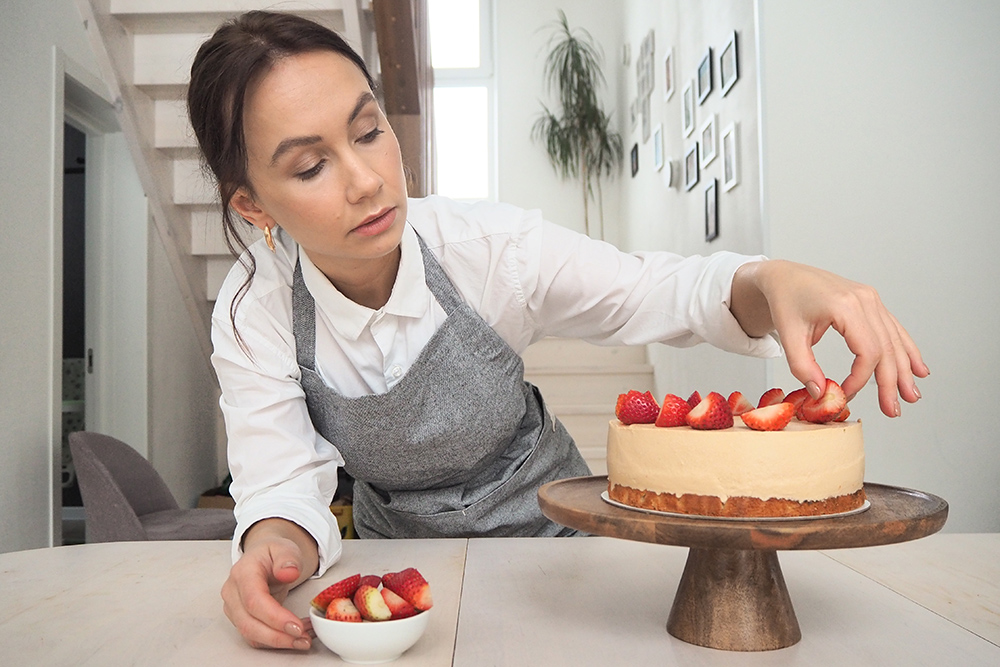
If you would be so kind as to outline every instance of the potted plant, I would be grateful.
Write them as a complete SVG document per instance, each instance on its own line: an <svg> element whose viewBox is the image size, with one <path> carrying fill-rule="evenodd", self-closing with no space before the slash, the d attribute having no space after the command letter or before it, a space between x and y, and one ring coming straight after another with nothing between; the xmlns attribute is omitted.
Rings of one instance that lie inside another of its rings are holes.
<svg viewBox="0 0 1000 667"><path fill-rule="evenodd" d="M596 189L603 231L603 204L601 186L602 177L613 177L620 166L623 152L621 135L610 128L610 117L604 110L598 96L598 89L605 81L601 68L603 58L591 35L584 29L571 30L564 12L559 9L559 20L553 23L555 31L548 42L549 52L543 67L546 93L556 88L561 109L558 116L543 104L543 111L532 128L532 139L544 145L553 167L562 178L579 179L582 187L586 233L590 236L589 203Z"/></svg>

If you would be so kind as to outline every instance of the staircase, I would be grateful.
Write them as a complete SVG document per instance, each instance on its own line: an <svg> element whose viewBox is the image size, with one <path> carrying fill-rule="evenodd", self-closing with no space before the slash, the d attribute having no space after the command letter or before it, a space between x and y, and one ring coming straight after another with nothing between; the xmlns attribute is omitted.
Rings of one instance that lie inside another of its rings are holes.
<svg viewBox="0 0 1000 667"><path fill-rule="evenodd" d="M529 347L522 356L525 363L525 378L540 389L549 409L567 428L594 474L601 475L606 474L606 440L609 421L615 418L614 409L618 395L632 389L643 391L654 390L653 368L647 360L645 347L600 347L576 340L557 338L546 338Z"/></svg>
<svg viewBox="0 0 1000 667"><path fill-rule="evenodd" d="M335 29L364 57L376 77L379 70L370 0L156 0L76 0L103 76L111 90L122 131L128 140L156 227L192 319L206 360L211 356L210 313L221 284L233 263L224 240L214 185L202 171L195 140L186 116L185 101L191 62L200 44L225 20L253 8L295 12Z"/></svg>

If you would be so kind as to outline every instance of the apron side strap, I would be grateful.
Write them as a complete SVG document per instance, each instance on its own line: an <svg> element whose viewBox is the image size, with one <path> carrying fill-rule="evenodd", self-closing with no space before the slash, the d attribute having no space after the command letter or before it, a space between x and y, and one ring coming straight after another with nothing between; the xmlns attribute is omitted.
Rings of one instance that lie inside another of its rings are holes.
<svg viewBox="0 0 1000 667"><path fill-rule="evenodd" d="M300 263L297 259L293 275L292 298L292 318L293 334L296 346L296 357L298 365L314 371L316 330L315 319L315 302L304 282Z"/></svg>
<svg viewBox="0 0 1000 667"><path fill-rule="evenodd" d="M463 303L457 290L422 238L417 234L423 260L426 284L444 311L449 315Z"/></svg>

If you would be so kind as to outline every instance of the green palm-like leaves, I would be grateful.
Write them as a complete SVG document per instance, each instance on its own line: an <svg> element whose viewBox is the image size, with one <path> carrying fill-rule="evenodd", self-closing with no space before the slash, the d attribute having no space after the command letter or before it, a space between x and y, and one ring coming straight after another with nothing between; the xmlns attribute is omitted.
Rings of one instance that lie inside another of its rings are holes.
<svg viewBox="0 0 1000 667"><path fill-rule="evenodd" d="M531 137L544 145L552 165L561 178L582 179L586 230L590 234L589 213L589 201L596 185L600 198L600 180L602 176L613 177L621 163L623 142L620 134L610 130L610 117L605 113L597 96L598 86L604 85L605 80L601 70L601 55L590 34L584 29L571 30L564 12L559 10L559 20L553 24L556 31L549 41L550 50L545 62L544 72L546 91L558 91L561 112L559 116L543 105L543 111L533 126Z"/></svg>

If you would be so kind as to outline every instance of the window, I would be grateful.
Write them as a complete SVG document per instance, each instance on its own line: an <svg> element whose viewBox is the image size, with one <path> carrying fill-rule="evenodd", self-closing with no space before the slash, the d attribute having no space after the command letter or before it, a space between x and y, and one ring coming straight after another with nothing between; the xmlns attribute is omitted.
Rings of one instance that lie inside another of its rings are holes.
<svg viewBox="0 0 1000 667"><path fill-rule="evenodd" d="M435 175L438 194L462 200L494 199L496 194L495 177L495 127L494 102L495 94L492 47L492 0L428 0L428 14L431 48L431 59L435 80L434 95Z"/></svg>

